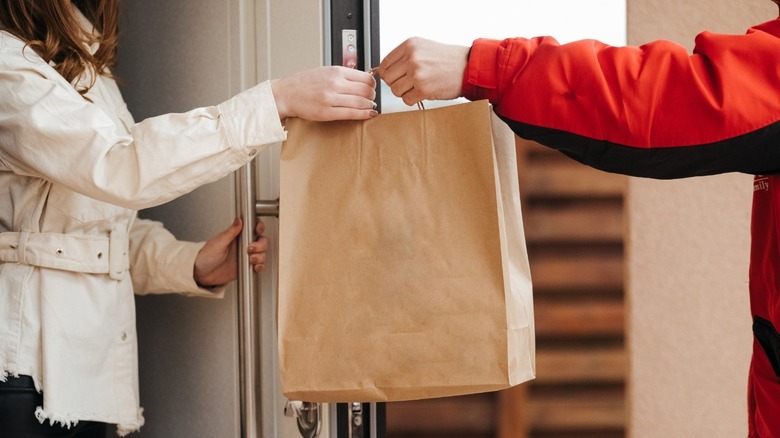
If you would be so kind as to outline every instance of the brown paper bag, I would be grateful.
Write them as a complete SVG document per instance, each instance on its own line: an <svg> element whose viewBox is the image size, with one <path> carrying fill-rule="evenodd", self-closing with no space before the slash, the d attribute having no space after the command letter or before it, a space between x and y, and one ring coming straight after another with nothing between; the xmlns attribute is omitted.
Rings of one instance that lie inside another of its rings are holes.
<svg viewBox="0 0 780 438"><path fill-rule="evenodd" d="M394 401L448 396L502 389L535 377L535 352L531 284L521 218L513 133L495 116L486 100L436 109L381 115L371 120L320 123L297 120L287 121L288 137L281 154L279 309L279 341L281 380L284 394L291 399L318 402Z"/></svg>

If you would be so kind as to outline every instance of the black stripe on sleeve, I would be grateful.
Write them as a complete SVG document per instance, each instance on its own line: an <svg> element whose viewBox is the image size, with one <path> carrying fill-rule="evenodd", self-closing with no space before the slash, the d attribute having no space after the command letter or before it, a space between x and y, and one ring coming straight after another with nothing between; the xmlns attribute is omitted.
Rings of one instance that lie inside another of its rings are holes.
<svg viewBox="0 0 780 438"><path fill-rule="evenodd" d="M771 174L780 172L780 121L746 134L716 142L698 145L671 147L655 147L647 148L633 147L590 138L563 131L535 126L502 118L518 136L558 150L577 161L604 171L634 176L658 179L672 179L735 172L741 172L751 174Z"/></svg>

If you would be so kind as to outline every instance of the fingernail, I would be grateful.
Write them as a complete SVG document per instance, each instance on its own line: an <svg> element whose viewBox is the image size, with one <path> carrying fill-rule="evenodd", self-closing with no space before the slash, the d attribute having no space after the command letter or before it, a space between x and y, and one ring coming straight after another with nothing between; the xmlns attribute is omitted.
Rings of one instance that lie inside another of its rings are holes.
<svg viewBox="0 0 780 438"><path fill-rule="evenodd" d="M373 104L373 108L375 109L377 108L377 104L376 102L372 102Z"/></svg>
<svg viewBox="0 0 780 438"><path fill-rule="evenodd" d="M375 110L371 110L370 113L370 117L376 117L379 113Z"/></svg>

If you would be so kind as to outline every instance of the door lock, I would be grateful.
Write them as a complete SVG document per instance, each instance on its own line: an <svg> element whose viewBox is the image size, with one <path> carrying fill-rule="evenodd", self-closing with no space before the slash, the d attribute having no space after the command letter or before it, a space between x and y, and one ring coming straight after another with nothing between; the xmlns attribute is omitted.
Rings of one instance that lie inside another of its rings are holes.
<svg viewBox="0 0 780 438"><path fill-rule="evenodd" d="M363 426L364 420L363 413L364 415L363 407L362 403L355 402L350 404L350 413L349 411L351 433L350 436L352 438L369 438L364 435L364 430Z"/></svg>
<svg viewBox="0 0 780 438"><path fill-rule="evenodd" d="M322 405L319 403L296 401L291 401L287 400L283 414L288 417L293 417L297 419L297 426L300 433L303 438L317 438L320 434L322 423Z"/></svg>
<svg viewBox="0 0 780 438"><path fill-rule="evenodd" d="M350 68L357 68L358 64L357 30L353 29L342 29L342 66Z"/></svg>

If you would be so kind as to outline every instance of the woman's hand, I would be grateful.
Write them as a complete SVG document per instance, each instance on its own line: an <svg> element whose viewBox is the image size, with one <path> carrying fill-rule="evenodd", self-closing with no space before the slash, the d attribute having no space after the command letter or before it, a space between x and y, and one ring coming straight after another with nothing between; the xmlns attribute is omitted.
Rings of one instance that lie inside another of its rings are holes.
<svg viewBox="0 0 780 438"><path fill-rule="evenodd" d="M237 239L243 227L241 218L237 218L229 228L211 237L201 249L196 257L194 269L194 278L198 285L206 287L223 285L237 278L237 260L236 249ZM258 237L255 241L249 244L247 250L250 256L249 261L255 272L261 271L264 267L269 240L262 235L265 230L265 224L259 219L255 231Z"/></svg>
<svg viewBox="0 0 780 438"><path fill-rule="evenodd" d="M460 97L462 90L462 82L468 59L470 47L444 44L433 41L415 37L407 40L391 51L382 61L377 70L378 74L390 87L394 95L401 97L407 105L413 105L425 99L438 100L448 100Z"/></svg>
<svg viewBox="0 0 780 438"><path fill-rule="evenodd" d="M270 81L280 118L295 117L318 121L350 119L367 119L376 116L374 99L376 82L371 74L346 67L333 66L318 68L297 73L287 77Z"/></svg>
<svg viewBox="0 0 780 438"><path fill-rule="evenodd" d="M263 236L266 227L262 220L258 219L255 230L255 234L259 237L256 240L248 245L247 251L249 255L249 263L253 266L253 270L256 272L263 271L267 257L267 250L269 246L269 242L267 238Z"/></svg>

